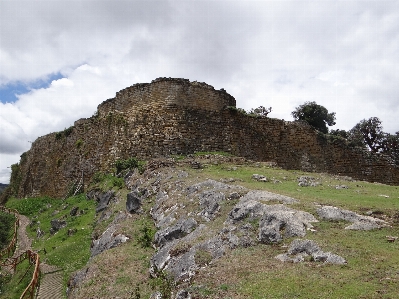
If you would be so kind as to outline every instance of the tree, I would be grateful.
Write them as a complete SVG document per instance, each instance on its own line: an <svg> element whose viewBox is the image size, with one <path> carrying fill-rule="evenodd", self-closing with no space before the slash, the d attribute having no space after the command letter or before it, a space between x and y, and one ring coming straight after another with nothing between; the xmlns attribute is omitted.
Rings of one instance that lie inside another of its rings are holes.
<svg viewBox="0 0 399 299"><path fill-rule="evenodd" d="M291 113L295 120L299 120L306 121L310 125L316 129L326 134L328 131L327 125L331 126L335 125L335 112L329 113L327 109L313 101L314 102L306 102L298 107Z"/></svg>
<svg viewBox="0 0 399 299"><path fill-rule="evenodd" d="M348 139L352 145L359 146L364 146L370 150L375 153L380 152L387 152L387 140L388 134L384 132L381 123L380 119L377 117L372 117L367 120L363 119L351 129L348 133Z"/></svg>
<svg viewBox="0 0 399 299"><path fill-rule="evenodd" d="M387 134L386 141L386 145L385 152L390 155L397 165L399 165L399 131L394 134L395 135Z"/></svg>
<svg viewBox="0 0 399 299"><path fill-rule="evenodd" d="M268 114L271 113L272 109L272 107L266 108L264 106L260 106L257 108L252 108L249 112L249 114L255 115L263 117L267 117Z"/></svg>
<svg viewBox="0 0 399 299"><path fill-rule="evenodd" d="M394 134L390 134L383 131L380 119L376 117L372 117L367 120L364 119L354 126L348 133L348 140L351 145L363 147L369 150L374 153L383 153L388 155L392 158L395 163L399 165L399 131Z"/></svg>
<svg viewBox="0 0 399 299"><path fill-rule="evenodd" d="M337 136L347 139L348 137L348 132L344 130L340 129L335 129L337 130L330 130L329 134L336 136Z"/></svg>

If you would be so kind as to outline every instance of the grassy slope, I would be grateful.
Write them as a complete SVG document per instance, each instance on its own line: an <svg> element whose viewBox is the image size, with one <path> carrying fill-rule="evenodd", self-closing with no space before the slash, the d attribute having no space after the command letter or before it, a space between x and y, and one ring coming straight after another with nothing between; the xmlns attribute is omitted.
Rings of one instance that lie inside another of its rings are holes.
<svg viewBox="0 0 399 299"><path fill-rule="evenodd" d="M234 178L237 184L253 189L262 189L294 197L301 201L292 208L307 210L316 215L315 203L328 204L352 210L361 214L370 210L392 222L392 227L366 232L343 230L347 223L322 221L315 224L316 232L309 232L306 238L317 241L324 251L329 251L342 256L348 260L348 266L321 265L310 262L298 264L283 263L273 258L278 254L285 252L291 240L285 240L283 244L269 245L259 245L249 248L242 248L232 251L206 268L201 269L192 282L191 291L194 298L396 298L399 275L399 242L387 243L385 235L398 235L399 203L399 187L348 180L324 174L307 174L317 178L323 183L317 187L298 187L297 177L305 174L298 171L287 171L276 168L269 167L267 163L250 165L210 164L202 170L187 169L193 182L209 178L217 179ZM83 196L67 199L67 203L48 199L10 200L6 206L19 209L21 213L32 217L37 214L41 230L47 231L45 237L34 241L34 249L46 248L48 254L41 258L65 269L65 282L69 277L70 273L84 266L89 258L90 238L93 230L100 234L110 221L106 221L96 226L94 213L95 203L88 201ZM138 298L138 293L144 298L148 298L151 291L157 287L148 275L149 259L154 252L153 248L143 248L139 240L143 233L141 229L150 222L148 212L152 205L154 198L150 197L144 205L145 214L133 215L119 223L118 229L130 238L128 243L108 251L92 259L88 264L90 274L79 294L81 299L94 294L102 298ZM65 216L69 226L61 230L52 237L48 233L50 219ZM111 204L112 212L124 211L127 190L121 189L115 202ZM264 183L252 181L251 176L255 173L261 174L271 179L278 180L283 183ZM68 216L73 205L87 213L77 217ZM69 238L66 233L69 228L76 228L78 232ZM37 224L31 227L31 236L35 238ZM347 185L348 189L335 190L335 185ZM226 214L216 217L215 221L224 221ZM226 207L222 213L228 213L232 207ZM59 211L57 215L52 216L55 210ZM141 292L134 292L138 286ZM69 207L62 210L66 203Z"/></svg>
<svg viewBox="0 0 399 299"><path fill-rule="evenodd" d="M234 178L242 181L238 183L249 188L267 190L300 199L300 203L292 206L315 214L315 203L332 205L352 210L361 214L370 210L382 217L390 220L392 227L366 232L343 230L347 223L322 221L315 224L316 232L307 234L306 238L317 241L324 251L330 251L346 258L348 262L346 266L321 265L310 262L298 264L282 263L273 257L280 253L284 253L291 240L285 240L283 244L271 245L260 245L250 248L244 248L237 250L215 262L212 267L203 270L195 280L195 284L200 286L195 292L199 298L396 298L399 279L399 243L387 243L386 235L398 235L399 201L399 187L356 181L349 181L344 178L323 174L310 174L297 171L288 171L270 168L265 163L259 167L238 166L236 171L227 165L213 165L201 171L201 177L220 178ZM322 185L315 187L298 187L297 176L309 175L319 179ZM261 174L271 179L279 180L283 183L262 183L253 181L251 177L253 173ZM334 189L338 185L347 185L348 189Z"/></svg>

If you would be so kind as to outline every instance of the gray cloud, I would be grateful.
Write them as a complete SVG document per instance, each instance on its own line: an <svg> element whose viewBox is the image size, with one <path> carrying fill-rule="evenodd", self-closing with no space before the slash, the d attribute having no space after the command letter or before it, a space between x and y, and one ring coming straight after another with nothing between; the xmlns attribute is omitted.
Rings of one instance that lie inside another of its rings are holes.
<svg viewBox="0 0 399 299"><path fill-rule="evenodd" d="M17 156L5 153L19 153L29 146L26 140L33 140L38 136L70 126L78 118L91 116L100 102L115 95L116 91L138 82L148 82L158 77L182 77L206 82L217 88L224 88L236 98L238 106L247 109L261 105L274 108L270 116L291 120L290 112L305 101L315 101L337 113L337 128L349 129L362 119L377 115L383 122L384 129L392 133L399 130L396 119L399 112L398 98L399 2L387 0L375 1L132 1L0 1L0 86L15 81L27 83L48 77L51 73L61 73L65 78L54 82L47 88L40 89L21 95L15 104L0 104L1 169L9 162L14 164Z"/></svg>

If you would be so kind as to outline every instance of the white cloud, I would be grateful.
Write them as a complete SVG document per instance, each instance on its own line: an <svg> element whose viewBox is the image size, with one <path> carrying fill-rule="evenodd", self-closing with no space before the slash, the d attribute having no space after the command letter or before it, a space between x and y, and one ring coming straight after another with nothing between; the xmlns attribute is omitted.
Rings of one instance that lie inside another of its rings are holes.
<svg viewBox="0 0 399 299"><path fill-rule="evenodd" d="M36 80L47 78L50 74L61 73L64 78L55 80L46 88L32 90L19 96L17 102L10 104L0 104L1 169L10 164L25 150L29 148L29 142L38 136L69 127L78 118L91 116L99 103L114 96L117 91L138 82L149 82L158 77L181 77L206 82L218 89L223 87L236 98L238 106L247 109L261 105L274 108L269 116L289 120L295 107L307 101L315 101L337 114L337 128L349 129L362 119L377 115L383 122L384 129L392 133L399 130L397 125L399 84L399 63L397 59L399 48L399 2L395 0L367 1L127 1L0 1L0 86L16 81L28 84Z"/></svg>

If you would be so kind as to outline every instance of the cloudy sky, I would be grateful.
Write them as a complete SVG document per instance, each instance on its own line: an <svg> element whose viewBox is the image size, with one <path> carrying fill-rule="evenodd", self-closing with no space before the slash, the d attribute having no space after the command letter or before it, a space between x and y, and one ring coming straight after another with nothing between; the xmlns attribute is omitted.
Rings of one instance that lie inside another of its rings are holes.
<svg viewBox="0 0 399 299"><path fill-rule="evenodd" d="M254 1L246 0L179 1L69 0L0 0L0 182L7 183L9 179L9 166L19 161L20 154L29 149L33 140L40 136L69 127L77 119L93 115L99 103L114 96L117 91L133 84L147 82L159 77L176 77L205 82L218 89L223 88L237 99L237 106L247 110L261 105L274 108L270 117L292 120L290 113L299 105L307 101L315 101L337 115L337 128L348 130L361 120L376 116L381 119L385 131L393 133L399 130L399 19L399 0L355 0L349 1L305 0Z"/></svg>

